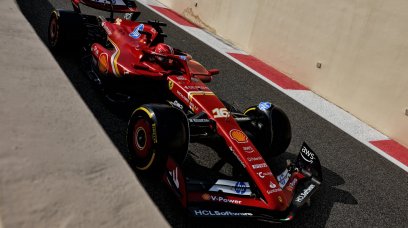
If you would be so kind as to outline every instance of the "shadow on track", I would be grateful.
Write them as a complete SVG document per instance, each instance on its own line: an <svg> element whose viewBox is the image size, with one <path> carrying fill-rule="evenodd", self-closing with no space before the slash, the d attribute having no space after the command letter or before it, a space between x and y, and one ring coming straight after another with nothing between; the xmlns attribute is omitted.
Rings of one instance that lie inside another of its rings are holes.
<svg viewBox="0 0 408 228"><path fill-rule="evenodd" d="M92 84L85 74L81 71L79 59L74 55L63 56L53 55L72 84L111 140L126 160L127 145L126 140L127 114L123 114L121 110L116 107L108 105L105 99L94 89ZM191 219L186 216L176 199L169 191L165 190L164 185L158 181L154 180L138 175L139 180L149 194L171 226L176 227L229 227L233 226L242 227L259 227L270 226L270 224L261 222L254 223L254 221L231 219L208 219L204 220L198 219ZM312 207L306 208L299 214L293 222L283 224L282 226L289 227L296 227L300 226L309 227L324 227L330 215L331 210L335 203L352 204L357 204L357 200L348 192L341 190L335 187L345 183L342 177L326 168L323 168L324 181L320 191L312 198ZM49 16L54 7L48 0L27 1L23 0L17 0L19 7L42 41L47 45L47 33ZM283 162L287 159L294 159L293 155L289 154L285 154L277 159L278 163ZM148 15L150 11L139 4L140 9ZM179 34L184 32L170 25L167 29L179 30ZM68 1L65 3L58 3L66 6L70 6ZM149 19L145 17L141 19Z"/></svg>

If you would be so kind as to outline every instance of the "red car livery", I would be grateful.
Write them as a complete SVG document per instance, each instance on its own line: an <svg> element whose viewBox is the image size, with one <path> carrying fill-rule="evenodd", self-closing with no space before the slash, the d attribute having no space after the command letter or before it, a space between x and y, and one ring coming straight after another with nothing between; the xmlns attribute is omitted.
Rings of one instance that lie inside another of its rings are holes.
<svg viewBox="0 0 408 228"><path fill-rule="evenodd" d="M130 118L127 134L129 156L134 167L141 172L161 176L164 182L175 194L191 216L208 217L247 217L272 221L289 221L302 206L310 201L310 196L321 186L322 176L320 162L317 156L307 144L303 144L296 159L287 163L286 169L278 173L274 170L271 162L275 156L285 152L291 140L291 128L289 120L283 110L269 102L261 102L241 112L215 95L206 85L219 71L215 69L208 70L188 54L165 44L165 35L162 29L165 24L155 21L140 22L136 20L139 13L134 2L122 0L110 1L72 0L74 11L56 10L52 13L49 26L49 41L51 49L55 51L80 50L83 68L87 75L108 98L115 102L141 104L133 112ZM185 164L191 142L202 144L214 149L220 158L216 165L210 167L208 173L193 173L194 169L187 168ZM82 14L80 8L81 3L102 10L111 11L111 18ZM218 172L226 163L232 167L232 172L228 174ZM128 13L125 18L113 18L114 11Z"/></svg>

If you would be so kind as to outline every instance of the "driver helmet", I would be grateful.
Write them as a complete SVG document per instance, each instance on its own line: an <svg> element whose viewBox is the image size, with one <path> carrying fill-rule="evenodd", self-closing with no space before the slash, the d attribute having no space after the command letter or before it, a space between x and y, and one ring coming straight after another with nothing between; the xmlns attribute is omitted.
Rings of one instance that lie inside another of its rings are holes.
<svg viewBox="0 0 408 228"><path fill-rule="evenodd" d="M157 53L166 55L167 54L174 54L174 49L170 46L164 43L161 43L157 44L154 50ZM166 63L166 59L168 64L169 62L170 64L169 59L168 59L158 56L157 55L157 60L163 63Z"/></svg>

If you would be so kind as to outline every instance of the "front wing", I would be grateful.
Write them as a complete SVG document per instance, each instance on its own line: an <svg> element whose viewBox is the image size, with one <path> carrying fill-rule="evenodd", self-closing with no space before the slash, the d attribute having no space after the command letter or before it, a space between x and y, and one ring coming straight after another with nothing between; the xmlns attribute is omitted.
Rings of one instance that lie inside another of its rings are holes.
<svg viewBox="0 0 408 228"><path fill-rule="evenodd" d="M317 191L321 184L322 180L322 175L320 162L317 156L306 143L304 143L295 161L289 164L287 168L281 175L277 176L281 188L287 190L289 193L286 200L290 201L289 206L283 211L270 210L260 194L256 194L256 189L248 182L229 180L219 180L215 183L206 183L203 181L186 178L176 163L170 158L167 163L167 170L163 177L165 182L180 200L191 216L198 217L229 218L233 217L238 218L249 218L274 222L282 222L292 220L297 212L306 204L310 204L310 197Z"/></svg>

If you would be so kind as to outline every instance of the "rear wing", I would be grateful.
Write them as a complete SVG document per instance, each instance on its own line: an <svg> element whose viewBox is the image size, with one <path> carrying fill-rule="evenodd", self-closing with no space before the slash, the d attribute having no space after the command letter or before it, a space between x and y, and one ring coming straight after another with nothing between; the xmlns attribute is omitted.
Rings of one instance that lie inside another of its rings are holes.
<svg viewBox="0 0 408 228"><path fill-rule="evenodd" d="M79 4L81 4L100 10L112 12L123 13L134 13L139 12L139 11L134 0L71 0L75 10L79 12Z"/></svg>

